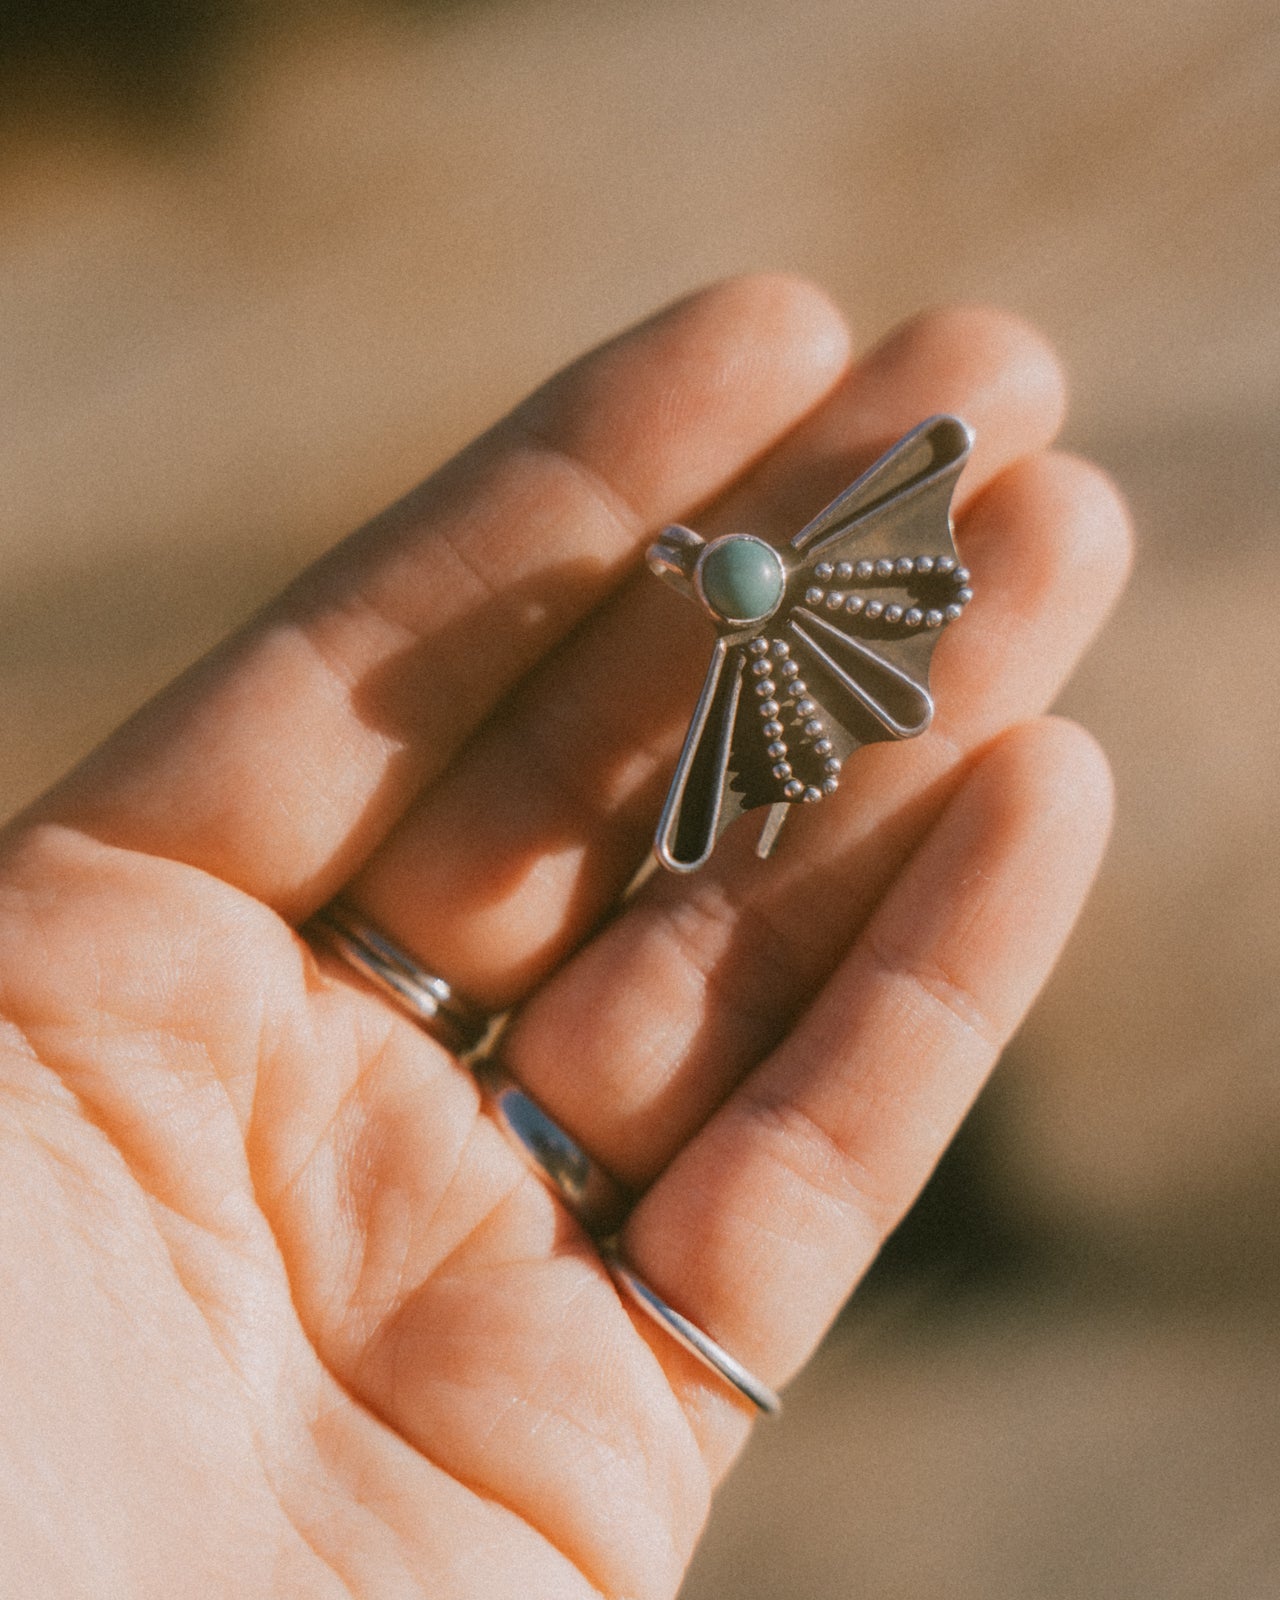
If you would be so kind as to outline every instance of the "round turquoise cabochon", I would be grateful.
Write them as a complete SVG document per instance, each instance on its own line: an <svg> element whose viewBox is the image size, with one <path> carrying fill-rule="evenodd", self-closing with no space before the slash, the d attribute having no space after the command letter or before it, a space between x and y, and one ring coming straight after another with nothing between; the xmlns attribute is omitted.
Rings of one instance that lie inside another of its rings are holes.
<svg viewBox="0 0 1280 1600"><path fill-rule="evenodd" d="M748 535L736 535L715 544L706 551L699 565L698 576L703 598L715 613L725 621L746 623L766 618L778 605L784 589L784 574L779 554L761 540Z"/></svg>

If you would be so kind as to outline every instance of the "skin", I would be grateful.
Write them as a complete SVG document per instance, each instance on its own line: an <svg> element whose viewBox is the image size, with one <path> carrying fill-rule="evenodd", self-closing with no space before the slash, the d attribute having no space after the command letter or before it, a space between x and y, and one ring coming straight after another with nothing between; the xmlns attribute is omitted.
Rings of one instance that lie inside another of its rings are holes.
<svg viewBox="0 0 1280 1600"><path fill-rule="evenodd" d="M517 1007L503 1057L552 1114L641 1194L624 1233L626 1253L651 1283L775 1387L795 1372L922 1183L1053 963L1097 866L1111 811L1106 761L1079 728L1040 716L1113 601L1128 562L1125 512L1095 468L1049 451L1063 408L1060 370L1039 336L1008 316L967 307L924 315L852 365L842 319L813 287L782 277L713 286L584 358L383 517L338 548L245 629L148 707L0 837L0 1270L3 1274L0 1589L52 1596L671 1597L719 1481L750 1432L750 1409L621 1302L580 1230L509 1149L450 1054L295 931L340 888L406 948L488 1006ZM769 863L753 857L753 823L732 831L694 879L651 878L619 913L618 898L642 860L712 638L695 609L636 570L638 553L663 523L787 534L905 428L940 409L964 415L979 440L958 492L957 541L978 596L935 653L936 724L922 740L860 752L836 797L792 819Z"/></svg>

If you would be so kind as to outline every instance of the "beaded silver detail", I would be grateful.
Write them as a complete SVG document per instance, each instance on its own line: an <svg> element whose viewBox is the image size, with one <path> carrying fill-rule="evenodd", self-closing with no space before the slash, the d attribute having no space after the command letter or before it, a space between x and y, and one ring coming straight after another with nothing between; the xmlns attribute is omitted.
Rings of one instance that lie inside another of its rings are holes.
<svg viewBox="0 0 1280 1600"><path fill-rule="evenodd" d="M773 677L756 683L757 693L767 687L770 695L758 708L771 778L780 786L780 799L810 803L837 790L842 763L832 757L833 744L814 700L809 697L807 684L799 677L799 667L790 657L790 647L786 639L761 639L751 640L752 672L757 674L762 667L774 671L782 681L780 690ZM807 783L795 775L795 765L798 760L812 769L817 782Z"/></svg>
<svg viewBox="0 0 1280 1600"><path fill-rule="evenodd" d="M822 583L809 586L804 593L805 603L812 607L821 607L889 625L915 629L924 625L934 629L957 619L973 597L970 572L949 556L903 556L894 561L883 558L874 562L865 558L855 563L819 563L813 573L846 582L845 571L859 580L908 583L912 580L949 577L955 588L947 602L929 607L884 600L875 596L826 588Z"/></svg>
<svg viewBox="0 0 1280 1600"><path fill-rule="evenodd" d="M972 598L969 572L951 557L924 555L819 563L811 570L817 582L804 589L804 603L895 628L938 628L958 618ZM747 644L755 690L761 701L762 732L771 777L780 785L782 798L810 802L837 790L842 769L819 708L810 695L787 639L759 636ZM825 586L829 583L847 584L852 580L903 584L948 577L955 588L945 604L928 607ZM795 775L795 764L812 760L818 764L818 783L805 783Z"/></svg>

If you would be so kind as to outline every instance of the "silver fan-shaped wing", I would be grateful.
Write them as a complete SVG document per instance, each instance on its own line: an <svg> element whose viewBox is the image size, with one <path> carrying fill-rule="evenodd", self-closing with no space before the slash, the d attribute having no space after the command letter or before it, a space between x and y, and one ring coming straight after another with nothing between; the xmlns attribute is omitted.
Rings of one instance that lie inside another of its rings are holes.
<svg viewBox="0 0 1280 1600"><path fill-rule="evenodd" d="M723 829L746 811L777 799L764 751L758 704L748 690L745 649L722 638L715 643L702 690L669 789L655 838L655 849L661 863L673 872L693 872L705 863Z"/></svg>
<svg viewBox="0 0 1280 1600"><path fill-rule="evenodd" d="M972 447L971 431L959 418L943 414L931 417L906 434L791 539L792 549L818 560L834 551L845 535L857 536L860 545L879 521L891 520L899 537L894 542L900 546L910 542L910 531L919 524L922 536L936 535L938 508L946 527L951 494Z"/></svg>
<svg viewBox="0 0 1280 1600"><path fill-rule="evenodd" d="M928 727L934 709L929 693L929 669L942 624L956 613L955 598L967 601L951 532L950 500L972 445L970 431L958 418L940 414L910 431L792 539L792 547L804 555L789 589L784 634L823 713L828 735L841 762L861 744L916 736ZM915 626L903 625L902 617L918 619Z"/></svg>

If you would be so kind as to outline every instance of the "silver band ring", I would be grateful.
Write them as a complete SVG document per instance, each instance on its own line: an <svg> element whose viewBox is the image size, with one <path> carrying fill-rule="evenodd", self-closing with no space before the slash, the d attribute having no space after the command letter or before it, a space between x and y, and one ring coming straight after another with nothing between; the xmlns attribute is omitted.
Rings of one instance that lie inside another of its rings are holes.
<svg viewBox="0 0 1280 1600"><path fill-rule="evenodd" d="M603 1258L615 1282L629 1299L681 1345L766 1415L776 1417L781 1411L780 1397L753 1374L699 1327L669 1305L610 1249L604 1249Z"/></svg>
<svg viewBox="0 0 1280 1600"><path fill-rule="evenodd" d="M620 1225L631 1203L627 1191L582 1149L496 1061L481 1058L471 1068L485 1096L488 1109L519 1154L597 1240L613 1234Z"/></svg>
<svg viewBox="0 0 1280 1600"><path fill-rule="evenodd" d="M336 952L438 1040L458 1054L475 1048L490 1024L490 1015L460 996L443 978L428 972L347 904L334 902L320 910L312 924L324 933Z"/></svg>

